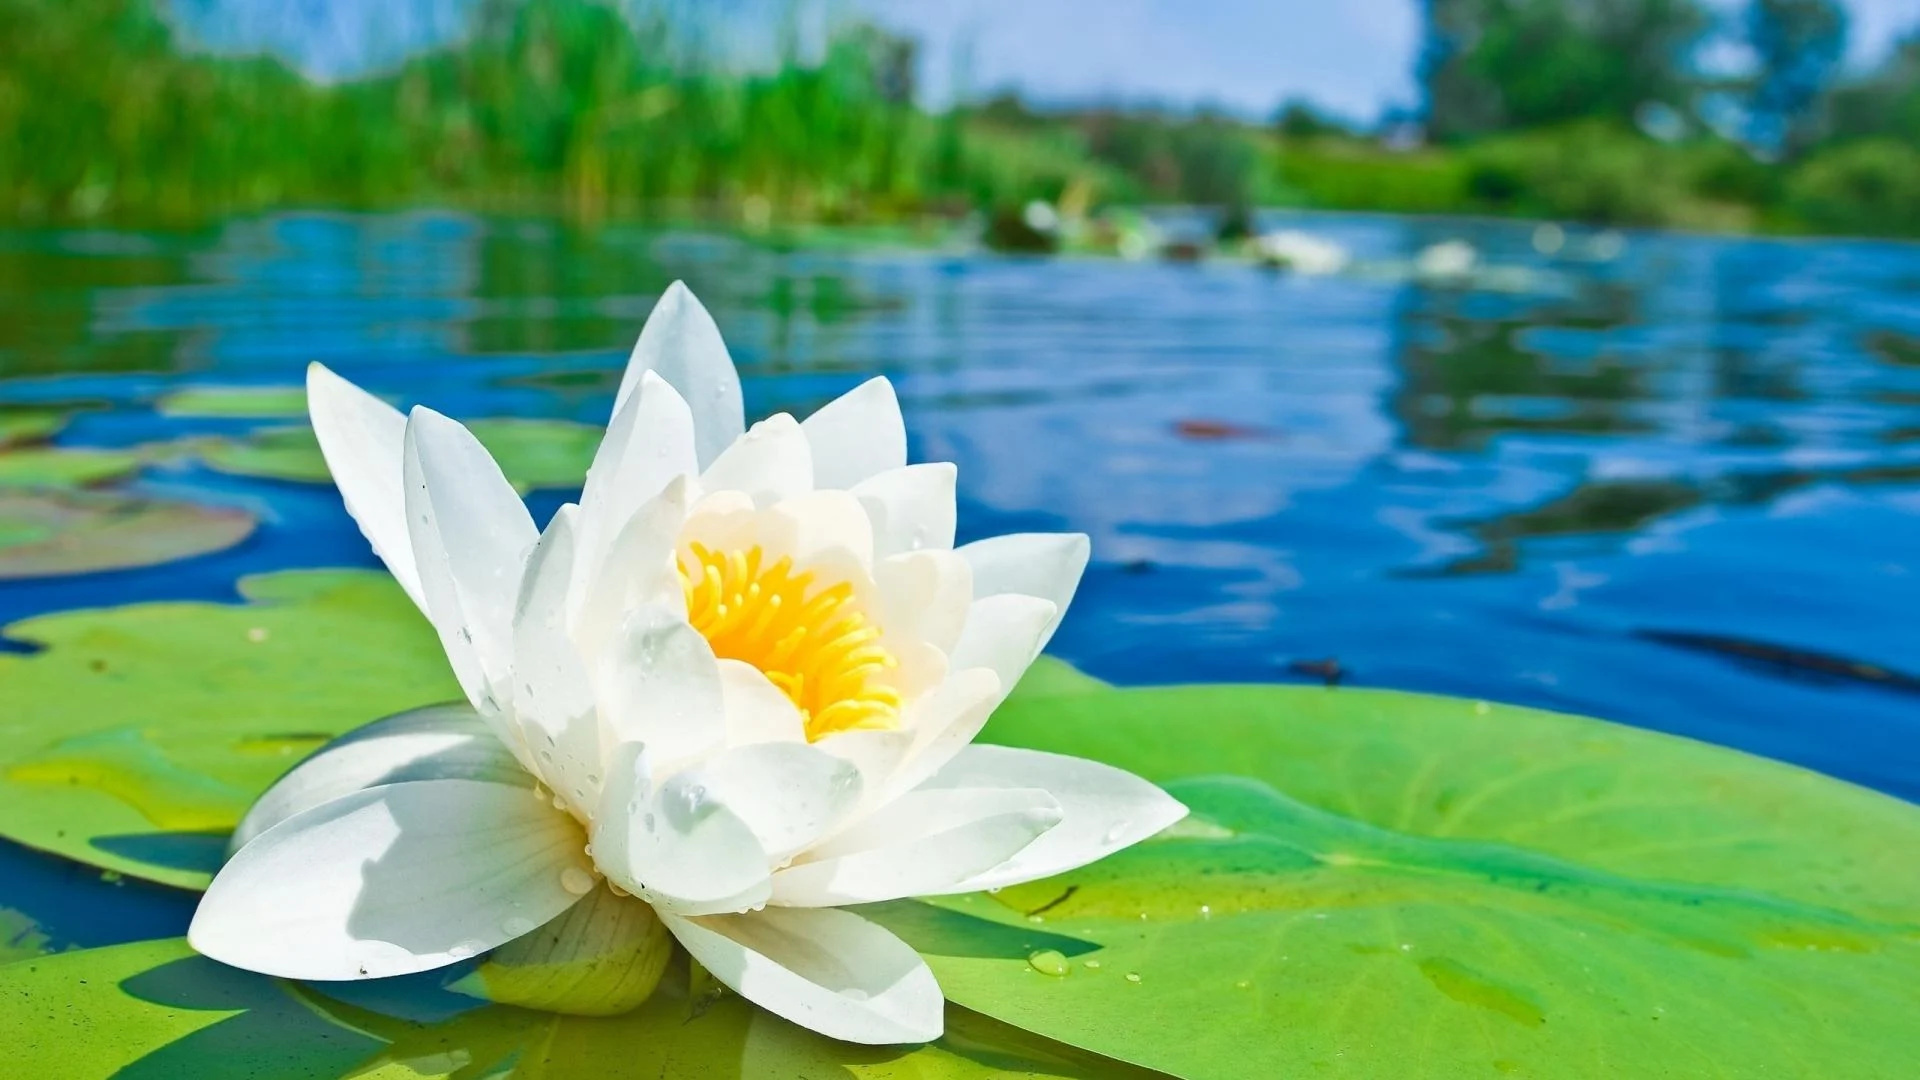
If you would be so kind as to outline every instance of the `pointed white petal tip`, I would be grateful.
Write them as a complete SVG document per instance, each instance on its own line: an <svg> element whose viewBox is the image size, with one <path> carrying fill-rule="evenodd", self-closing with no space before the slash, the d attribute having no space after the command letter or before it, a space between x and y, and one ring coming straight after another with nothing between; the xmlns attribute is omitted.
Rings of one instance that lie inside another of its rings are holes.
<svg viewBox="0 0 1920 1080"><path fill-rule="evenodd" d="M662 916L670 931L711 974L746 999L794 1023L841 1041L873 1045L916 1044L940 1038L944 1027L944 997L930 969L913 949L883 928L851 912L835 909L767 909L763 911L697 919Z"/></svg>
<svg viewBox="0 0 1920 1080"><path fill-rule="evenodd" d="M846 490L875 475L905 466L907 459L906 432L895 389L887 378L876 376L812 413L800 426L812 447L816 487Z"/></svg>
<svg viewBox="0 0 1920 1080"><path fill-rule="evenodd" d="M675 388L691 408L695 429L697 460L702 467L713 460L744 431L744 412L739 378L715 321L684 283L676 281L664 292L640 333L616 396L615 414L639 387L647 372L654 372Z"/></svg>
<svg viewBox="0 0 1920 1080"><path fill-rule="evenodd" d="M954 891L970 891L1007 886L1053 876L1091 863L1157 834L1185 817L1189 809L1149 781L1102 763L1063 755L991 745L969 745L915 791L915 795L947 789L1040 789L1059 801L1061 821L1004 862L967 879Z"/></svg>

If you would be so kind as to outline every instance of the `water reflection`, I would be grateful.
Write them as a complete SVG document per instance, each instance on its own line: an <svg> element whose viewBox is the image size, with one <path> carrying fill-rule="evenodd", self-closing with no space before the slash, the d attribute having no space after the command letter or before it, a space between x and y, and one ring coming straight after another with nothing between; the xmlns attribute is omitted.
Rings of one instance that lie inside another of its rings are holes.
<svg viewBox="0 0 1920 1080"><path fill-rule="evenodd" d="M516 414L599 422L636 329L662 287L684 277L714 309L744 371L750 412L810 408L877 371L897 379L920 458L954 458L963 468L962 534L1070 527L1094 534L1097 564L1055 648L1098 674L1124 681L1295 679L1414 688L1568 708L1740 746L1904 794L1920 796L1920 720L1910 680L1853 675L1920 669L1920 636L1907 629L1920 583L1920 249L1892 244L1633 235L1622 246L1574 236L1557 258L1535 252L1526 226L1297 215L1284 224L1339 241L1357 257L1346 276L1305 277L1222 263L1171 265L890 251L781 250L726 236L423 213L387 216L293 215L234 222L193 236L0 232L0 404L84 399L102 406L74 418L59 443L115 446L252 430L244 420L159 416L154 398L187 384L288 385L313 358L399 401L425 400L463 417ZM258 509L261 531L241 548L177 567L50 582L0 592L0 617L149 596L222 595L242 570L372 560L325 490L176 463L150 471L141 485ZM1424 283L1407 276L1415 252L1452 238L1476 244L1484 274Z"/></svg>

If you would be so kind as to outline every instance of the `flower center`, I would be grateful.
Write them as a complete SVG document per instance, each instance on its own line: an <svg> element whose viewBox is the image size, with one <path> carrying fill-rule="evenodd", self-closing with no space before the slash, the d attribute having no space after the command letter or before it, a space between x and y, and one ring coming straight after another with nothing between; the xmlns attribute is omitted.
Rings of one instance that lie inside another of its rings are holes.
<svg viewBox="0 0 1920 1080"><path fill-rule="evenodd" d="M687 546L694 559L680 558L679 570L685 589L689 622L708 640L716 657L746 662L761 671L801 712L809 742L839 731L897 727L901 704L899 692L878 677L899 662L880 642L881 633L858 604L850 582L819 586L812 571L797 572L788 556L768 564L760 545L741 551L716 551L695 542Z"/></svg>

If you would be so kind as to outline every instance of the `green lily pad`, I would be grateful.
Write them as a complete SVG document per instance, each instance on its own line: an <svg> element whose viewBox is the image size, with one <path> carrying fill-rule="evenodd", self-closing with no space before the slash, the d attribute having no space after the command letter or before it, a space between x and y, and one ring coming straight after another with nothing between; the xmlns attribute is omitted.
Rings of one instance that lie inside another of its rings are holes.
<svg viewBox="0 0 1920 1080"><path fill-rule="evenodd" d="M179 418L299 418L307 415L306 391L300 386L194 386L164 394L155 405L161 415Z"/></svg>
<svg viewBox="0 0 1920 1080"><path fill-rule="evenodd" d="M0 408L0 448L44 441L51 438L65 427L70 415L69 411L34 407Z"/></svg>
<svg viewBox="0 0 1920 1080"><path fill-rule="evenodd" d="M145 455L138 450L52 447L29 447L0 450L0 488L36 487L41 488L68 488L86 486L126 477L139 469L145 461Z"/></svg>
<svg viewBox="0 0 1920 1080"><path fill-rule="evenodd" d="M1078 872L996 893L874 911L926 954L950 999L1051 1038L1182 1076L1890 1077L1906 1074L1920 1050L1920 809L1798 769L1672 737L1532 710L1396 693L1292 687L1198 687L1053 695L1009 703L987 729L991 741L1099 758L1166 784L1195 814L1159 837Z"/></svg>
<svg viewBox="0 0 1920 1080"><path fill-rule="evenodd" d="M607 1018L560 1016L500 1005L403 1020L345 988L334 992L364 1002L355 1006L300 986L220 966L198 956L178 939L80 951L0 966L0 1040L19 1075L72 1078L251 1077L321 1080L337 1077L446 1077L469 1080L509 1075L526 1080L638 1076L668 1078L848 1077L949 1080L995 1077L1143 1078L1155 1075L1042 1039L964 1010L949 1009L947 1038L919 1048L867 1047L836 1043L774 1017L731 995L693 996L684 962L670 968L658 992L636 1011ZM412 995L415 1016L438 1005L429 992Z"/></svg>
<svg viewBox="0 0 1920 1080"><path fill-rule="evenodd" d="M13 489L0 482L0 580L45 577L150 566L226 549L248 538L255 526L254 516L245 510L158 499L113 492L46 489ZM5 475L4 459L11 455L0 455L0 475Z"/></svg>
<svg viewBox="0 0 1920 1080"><path fill-rule="evenodd" d="M225 837L258 794L298 760L336 734L403 709L459 696L433 631L386 575L362 571L299 571L242 579L247 604L159 603L42 616L7 628L8 637L46 646L33 656L0 655L0 686L5 686L7 707L0 711L0 836L74 859L167 884L202 888L224 856Z"/></svg>
<svg viewBox="0 0 1920 1080"><path fill-rule="evenodd" d="M507 478L521 491L580 487L604 431L597 427L564 421L507 418L474 420L467 425L498 461ZM306 427L287 427L255 432L245 440L209 439L200 446L200 454L210 468L234 475L312 483L332 483L313 431Z"/></svg>

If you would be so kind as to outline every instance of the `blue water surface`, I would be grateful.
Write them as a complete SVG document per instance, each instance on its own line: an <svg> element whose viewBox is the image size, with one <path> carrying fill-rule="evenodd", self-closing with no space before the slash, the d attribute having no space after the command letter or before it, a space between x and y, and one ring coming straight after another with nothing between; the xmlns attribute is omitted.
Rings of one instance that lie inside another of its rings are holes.
<svg viewBox="0 0 1920 1080"><path fill-rule="evenodd" d="M383 216L300 214L242 220L188 234L0 230L0 401L87 404L59 441L106 447L248 429L250 421L166 419L154 399L184 385L294 385L313 359L384 395L467 418L524 414L603 422L627 351L659 291L683 277L713 310L744 373L750 414L809 410L877 372L896 380L917 457L960 464L962 539L1025 528L1090 532L1096 560L1053 650L1097 676L1123 683L1331 680L1540 705L1678 733L1796 763L1911 799L1920 792L1920 395L1920 246L1577 231L1556 248L1523 224L1303 215L1270 221L1345 244L1358 261L1343 275L1306 277L1223 260L1191 264L896 250L792 250L723 235L418 213ZM74 607L168 598L232 598L238 575L286 567L376 563L329 487L235 478L183 464L148 470L141 487L256 509L264 526L234 550L146 570L0 584L0 621ZM1459 238L1476 245L1479 269L1465 276L1420 278L1409 262L1425 246Z"/></svg>

